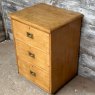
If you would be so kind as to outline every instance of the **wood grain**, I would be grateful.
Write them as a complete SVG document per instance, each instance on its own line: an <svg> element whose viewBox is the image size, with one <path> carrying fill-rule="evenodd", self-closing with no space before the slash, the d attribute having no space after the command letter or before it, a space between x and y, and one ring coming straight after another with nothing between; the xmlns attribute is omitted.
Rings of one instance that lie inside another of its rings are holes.
<svg viewBox="0 0 95 95"><path fill-rule="evenodd" d="M16 40L16 48L17 46L16 51L17 51L17 55L19 58L27 60L27 62L29 62L33 65L35 65L49 72L49 66L50 68L49 59L49 54L44 53L41 51L36 49L32 46L30 46L26 44L25 44L22 42L18 40ZM28 54L31 53L35 55L35 57L32 57Z"/></svg>
<svg viewBox="0 0 95 95"><path fill-rule="evenodd" d="M73 77L77 75L78 65L78 57L80 42L80 32L82 21L82 19L83 15L79 13L74 12L63 9L57 8L56 7L44 4L39 4L34 6L26 8L25 9L11 14L13 29L14 36L16 47L17 59L19 71L19 73L26 77L29 80L33 82L39 86L46 91L50 93L54 93L60 88L73 78ZM38 76L35 76L35 72L36 74ZM30 73L31 70L31 75Z"/></svg>
<svg viewBox="0 0 95 95"><path fill-rule="evenodd" d="M40 30L44 31L48 33L50 33L59 28L78 18L80 18L82 15L76 12L69 11L64 9L59 8L49 5L41 3L42 4L38 4L34 6L26 8L25 9L11 14L11 18L21 21L23 21L23 22L28 24L32 26L33 27L38 28Z"/></svg>
<svg viewBox="0 0 95 95"><path fill-rule="evenodd" d="M30 64L29 62L25 62L24 60L19 59L18 62L19 69L19 73L24 76L29 80L36 84L45 90L49 92L49 73L46 72L46 71L39 68L35 66ZM34 76L29 72L32 71L37 75L35 76Z"/></svg>
<svg viewBox="0 0 95 95"><path fill-rule="evenodd" d="M80 37L81 21L81 17L80 19L73 21L69 24L57 30L51 34L51 86L52 84L51 91L52 93L56 92L59 88L65 84L75 76L76 76L78 69L78 57L80 42Z"/></svg>
<svg viewBox="0 0 95 95"><path fill-rule="evenodd" d="M17 21L14 21L13 19L13 26L14 28L13 29L15 38L20 40L30 45L31 46L35 46L33 47L37 48L46 53L49 53L49 34L43 32L39 30L33 28L29 26L24 24ZM33 39L28 37L27 36L27 32L31 34L33 34Z"/></svg>

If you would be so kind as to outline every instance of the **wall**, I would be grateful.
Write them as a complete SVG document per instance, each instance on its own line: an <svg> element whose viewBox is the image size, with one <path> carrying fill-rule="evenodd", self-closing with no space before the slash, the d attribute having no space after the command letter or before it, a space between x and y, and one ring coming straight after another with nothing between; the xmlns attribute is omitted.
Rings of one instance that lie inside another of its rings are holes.
<svg viewBox="0 0 95 95"><path fill-rule="evenodd" d="M82 24L81 35L80 51L79 66L79 73L80 75L94 79L95 79L95 0L56 0L56 2L53 2L53 6L54 5L58 7L65 8L69 10L71 10L82 13L83 15L84 13L83 26Z"/></svg>
<svg viewBox="0 0 95 95"><path fill-rule="evenodd" d="M82 24L81 35L80 51L79 66L79 74L83 76L88 77L95 79L95 0L13 0L15 3L16 2L22 2L21 4L27 5L28 6L32 5L36 3L42 2L47 3L51 5L56 6L61 8L65 8L69 10L71 10L82 13L83 15L84 13L83 26ZM8 0L9 1L13 1L11 0ZM6 0L4 0L6 1L8 1Z"/></svg>
<svg viewBox="0 0 95 95"><path fill-rule="evenodd" d="M3 19L2 21L1 9L1 5L0 7L0 42L4 41L5 39L5 33L3 25L3 21L2 23ZM3 0L0 0L0 4L1 2Z"/></svg>

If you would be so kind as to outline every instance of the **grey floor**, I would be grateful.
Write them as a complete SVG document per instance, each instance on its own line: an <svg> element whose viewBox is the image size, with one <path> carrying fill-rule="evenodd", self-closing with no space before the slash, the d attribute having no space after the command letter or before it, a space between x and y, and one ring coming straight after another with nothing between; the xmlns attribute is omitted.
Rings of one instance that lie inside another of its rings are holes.
<svg viewBox="0 0 95 95"><path fill-rule="evenodd" d="M19 75L18 75L16 63L15 53L13 45L13 42L9 41L4 41L6 42L0 43L0 95L51 95L49 94L48 94L32 83L31 83L28 81L23 77ZM95 81L93 81L89 79L84 78L80 76L78 76L75 78L65 86L56 93L55 95L95 95Z"/></svg>

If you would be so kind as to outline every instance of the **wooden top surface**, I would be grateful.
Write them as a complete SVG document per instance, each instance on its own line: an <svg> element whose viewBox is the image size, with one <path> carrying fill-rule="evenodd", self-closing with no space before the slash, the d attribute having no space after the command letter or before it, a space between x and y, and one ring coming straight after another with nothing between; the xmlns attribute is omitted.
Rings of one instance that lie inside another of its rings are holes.
<svg viewBox="0 0 95 95"><path fill-rule="evenodd" d="M83 17L82 16L82 14L76 12L68 11L64 9L59 8L49 5L41 3L36 5L35 5L31 7L26 8L22 10L15 12L11 14L11 18L14 19L18 20L32 26L33 27L34 27L49 33L54 30L60 27L61 27L66 24L77 18Z"/></svg>

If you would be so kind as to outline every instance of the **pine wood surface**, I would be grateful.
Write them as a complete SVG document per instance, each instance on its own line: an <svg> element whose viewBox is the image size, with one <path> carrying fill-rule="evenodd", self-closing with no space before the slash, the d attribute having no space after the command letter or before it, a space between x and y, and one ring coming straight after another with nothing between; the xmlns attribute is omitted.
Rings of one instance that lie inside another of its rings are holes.
<svg viewBox="0 0 95 95"><path fill-rule="evenodd" d="M13 23L13 27L14 25L13 29L15 38L20 40L26 43L35 47L36 48L38 48L42 51L46 53L49 53L49 34L46 33L36 29L24 24L14 20L12 21ZM27 32L31 34L33 34L33 38L31 38L27 37Z"/></svg>
<svg viewBox="0 0 95 95"><path fill-rule="evenodd" d="M57 30L51 34L51 85L52 83L51 92L53 93L61 86L65 84L70 80L77 74L78 68L78 58L80 38L80 31L81 23L81 19L82 18L78 19L63 27Z"/></svg>
<svg viewBox="0 0 95 95"><path fill-rule="evenodd" d="M80 32L82 21L82 19L83 15L79 13L74 12L65 10L65 9L56 8L56 7L44 4L39 4L34 6L33 6L17 12L11 14L12 26L14 37L15 44L16 48L17 61L18 69L19 73L24 76L29 80L33 82L49 93L54 93L69 81L75 76L77 75L78 67L78 57L80 41Z"/></svg>
<svg viewBox="0 0 95 95"><path fill-rule="evenodd" d="M36 5L31 7L25 8L25 9L18 12L12 13L11 16L13 19L18 19L16 20L22 21L27 24L31 25L31 26L42 30L49 33L52 32L54 31L52 30L55 30L60 27L62 27L62 26L67 24L75 19L82 17L82 15L76 12L69 11L64 9L59 8L49 5L41 3L41 4Z"/></svg>
<svg viewBox="0 0 95 95"><path fill-rule="evenodd" d="M33 47L29 46L26 44L25 44L22 42L18 40L16 40L16 45L17 49L16 47L17 55L18 57L24 59L28 61L26 62L30 62L32 65L37 65L37 66L42 68L43 69L44 69L49 72L49 66L50 68L49 59L49 54L43 53L42 51L38 50ZM28 54L30 53L34 54L34 57L30 57L32 56Z"/></svg>
<svg viewBox="0 0 95 95"><path fill-rule="evenodd" d="M30 81L31 81L39 86L48 92L49 92L49 73L44 70L37 67L33 65L32 65L28 62L22 61L24 60L19 59L18 61L19 73L24 76ZM31 71L37 75L34 76L29 72Z"/></svg>

